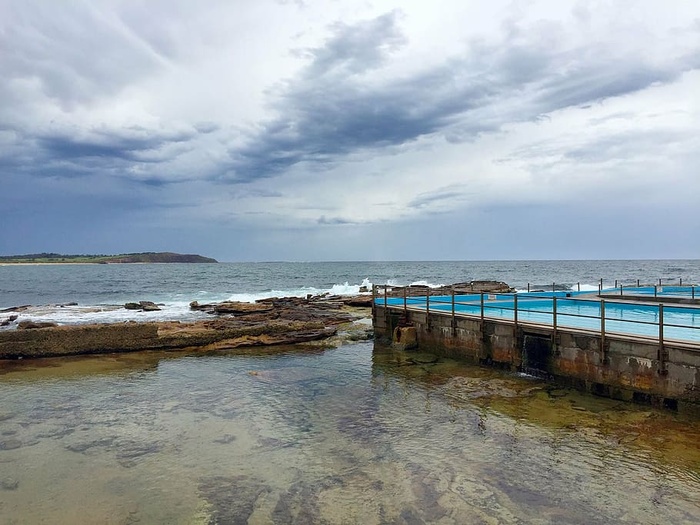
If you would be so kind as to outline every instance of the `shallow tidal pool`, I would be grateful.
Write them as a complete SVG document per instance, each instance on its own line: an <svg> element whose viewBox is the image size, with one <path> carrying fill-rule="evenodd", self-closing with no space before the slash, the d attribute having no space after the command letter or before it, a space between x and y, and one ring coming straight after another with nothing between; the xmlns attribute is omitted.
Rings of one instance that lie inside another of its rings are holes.
<svg viewBox="0 0 700 525"><path fill-rule="evenodd" d="M294 347L227 353L146 353L0 362L0 523L100 524L391 523L489 524L700 523L700 421L672 413L577 393L530 378L417 353L403 353L364 342L332 349Z"/></svg>

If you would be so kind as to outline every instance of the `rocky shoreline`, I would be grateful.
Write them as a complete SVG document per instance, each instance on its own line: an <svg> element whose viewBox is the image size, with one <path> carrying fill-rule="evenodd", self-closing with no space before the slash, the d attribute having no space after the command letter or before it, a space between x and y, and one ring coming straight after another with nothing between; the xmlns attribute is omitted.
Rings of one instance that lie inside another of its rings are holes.
<svg viewBox="0 0 700 525"><path fill-rule="evenodd" d="M370 308L371 296L363 297L313 296L305 298L273 298L254 303L227 302L203 305L193 302L190 308L210 313L213 318L199 321L185 322L176 321L104 323L59 326L55 323L18 322L15 330L0 331L0 359L38 358L86 354L193 348L204 350L228 349L246 346L261 346L306 343L312 341L327 340L343 331L348 332L347 337L354 340L371 338ZM136 303L126 303L125 308L143 307L144 313L159 308L149 300ZM17 318L14 313L0 322L14 322ZM23 307L15 307L9 311L22 311Z"/></svg>
<svg viewBox="0 0 700 525"><path fill-rule="evenodd" d="M332 345L332 338L347 340L372 339L371 315L372 295L366 293L361 295L345 296L324 295L301 297L269 298L250 303L228 301L208 304L190 303L191 310L207 314L208 319L192 321L135 321L71 325L60 325L50 322L18 321L17 313L31 307L27 305L4 309L0 313L9 315L0 318L0 324L14 328L0 331L0 360L105 353L193 348L204 350L228 349L246 346L261 346L306 343L313 341L326 341ZM474 281L437 288L430 288L418 286L387 288L385 294L393 296L414 295L443 295L453 293L498 293L512 290L504 283L493 281ZM152 312L160 310L159 304L149 301L125 303L124 309L142 311L145 319ZM386 289L382 287L375 290L376 297L382 297Z"/></svg>

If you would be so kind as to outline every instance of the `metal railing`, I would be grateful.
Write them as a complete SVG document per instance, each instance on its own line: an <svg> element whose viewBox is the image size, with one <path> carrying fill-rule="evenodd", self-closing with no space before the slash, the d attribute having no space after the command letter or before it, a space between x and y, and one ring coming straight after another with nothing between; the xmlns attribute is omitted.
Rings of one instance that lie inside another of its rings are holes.
<svg viewBox="0 0 700 525"><path fill-rule="evenodd" d="M615 279L613 288L621 290L621 295L623 289L637 289L648 288L651 290L676 289L674 288L688 289L688 293L695 299L696 295L700 298L700 292L698 285L690 284L683 285L683 278L674 279L665 279L659 278L658 282L650 283L642 283L640 279L636 279L636 281ZM538 292L573 291L570 285L553 282L551 285L534 285L527 282L527 293ZM602 277L597 283L597 289L599 294L606 289ZM581 292L581 282L575 283L576 288L576 292Z"/></svg>
<svg viewBox="0 0 700 525"><path fill-rule="evenodd" d="M618 300L566 297L572 293L558 291L519 297L518 293L478 294L456 294L454 288L449 297L424 295L412 296L404 289L403 298L391 297L393 304L389 304L388 290L393 287L384 285L384 307L402 308L405 313L409 308L425 310L428 315L433 311L443 311L451 316L453 330L456 326L456 316L478 318L482 322L487 319L512 321L516 328L520 325L537 324L550 326L555 336L558 328L563 327L596 332L600 334L603 346L606 336L613 334L650 338L658 343L661 356L666 341L674 340L700 345L700 308L685 305L673 306L662 303L647 303L641 304ZM624 312L633 307L638 312L644 310L650 319L624 318ZM686 313L694 324L681 324L663 319L666 312L675 320ZM597 313L573 313L571 308L559 308L578 304L582 311L598 309ZM627 325L655 327L650 330L623 330ZM546 301L546 309L532 303ZM374 304L377 299L377 288L373 287ZM572 320L590 320L593 322L566 322ZM696 286L692 286L691 294L694 298ZM687 336L676 337L679 333ZM619 315L611 315L611 310Z"/></svg>

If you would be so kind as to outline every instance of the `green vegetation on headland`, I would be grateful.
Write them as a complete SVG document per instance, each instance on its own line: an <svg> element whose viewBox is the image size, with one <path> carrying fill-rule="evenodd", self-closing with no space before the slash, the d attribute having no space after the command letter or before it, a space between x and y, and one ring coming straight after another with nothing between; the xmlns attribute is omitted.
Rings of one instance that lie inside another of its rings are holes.
<svg viewBox="0 0 700 525"><path fill-rule="evenodd" d="M0 263L14 263L18 264L27 263L41 264L48 263L96 263L100 264L123 263L218 263L215 259L193 254L181 254L169 252L146 252L142 253L134 253L115 255L67 255L55 253L45 253L5 256L0 256Z"/></svg>

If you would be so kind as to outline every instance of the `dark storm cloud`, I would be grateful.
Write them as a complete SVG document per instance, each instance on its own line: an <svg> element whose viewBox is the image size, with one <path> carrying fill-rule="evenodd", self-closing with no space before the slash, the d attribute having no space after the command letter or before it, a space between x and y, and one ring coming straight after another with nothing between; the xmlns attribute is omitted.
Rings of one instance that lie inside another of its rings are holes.
<svg viewBox="0 0 700 525"><path fill-rule="evenodd" d="M92 134L89 138L83 139L68 135L64 133L51 135L37 135L36 140L39 147L50 157L68 160L80 160L90 157L101 157L128 161L147 162L161 162L169 158L160 158L154 154L166 146L172 144L183 143L193 138L196 134L192 132L164 133L152 132L142 133L146 130L135 130L134 135L101 131Z"/></svg>
<svg viewBox="0 0 700 525"><path fill-rule="evenodd" d="M559 50L561 27L553 23L515 32L510 30L504 40L493 46L474 41L465 54L425 70L388 81L382 78L382 68L405 41L399 29L399 14L395 12L353 26L337 25L324 46L305 52L311 61L300 75L283 85L274 105L278 117L261 125L246 145L232 150L233 168L224 178L236 182L245 182L278 174L302 162L309 168L332 164L345 155L364 150L402 145L432 134L441 133L448 141L473 141L480 133L498 131L505 123L535 120L550 112L639 91L655 84L673 81L684 72L698 67L698 53L682 56L669 56L661 66L639 55L629 54L615 58L611 50L596 44L572 50ZM542 35L539 31L549 31L552 35Z"/></svg>
<svg viewBox="0 0 700 525"><path fill-rule="evenodd" d="M95 118L95 124L88 124L93 109L108 106L136 81L156 76L169 67L172 56L172 38L161 37L168 32L148 22L149 18L125 7L121 14L109 4L66 3L55 9L50 4L29 0L8 5L7 19L0 21L0 62L2 66L0 91L0 169L17 171L27 176L74 178L101 173L127 177L146 185L163 185L172 175L171 171L157 166L175 161L200 136L212 133L220 128L217 123L207 122L180 125L180 129L169 129L167 124L147 128L112 123L100 112Z"/></svg>
<svg viewBox="0 0 700 525"><path fill-rule="evenodd" d="M173 178L166 165L191 148L188 143L198 135L195 131L153 131L134 128L115 131L109 130L83 130L72 134L65 130L55 133L28 130L23 133L17 150L11 154L0 155L0 170L6 171L11 170L31 177L75 179L100 175L108 175L130 180L135 183L151 186L160 186L183 181L183 177ZM0 140L0 151L6 150Z"/></svg>

